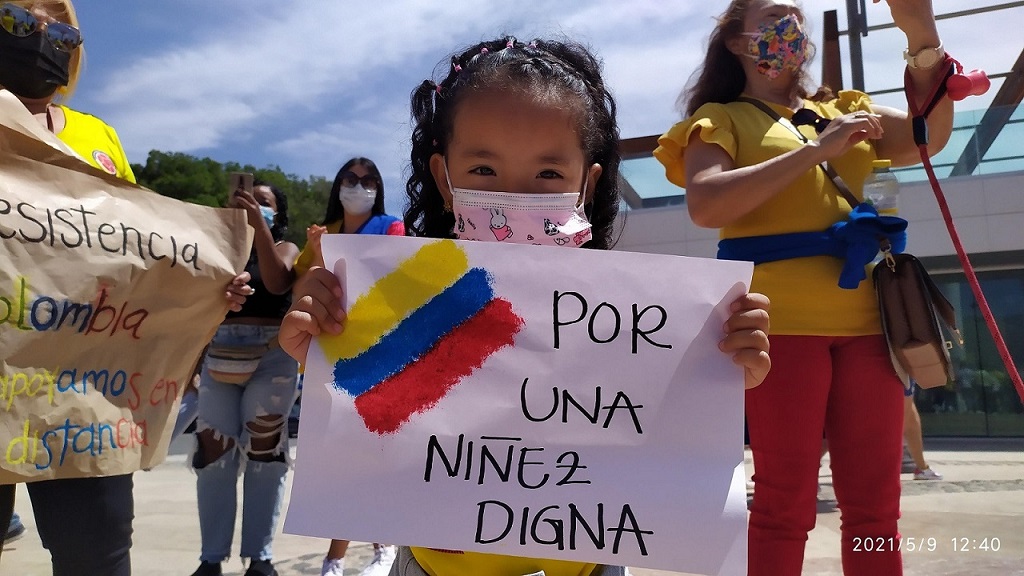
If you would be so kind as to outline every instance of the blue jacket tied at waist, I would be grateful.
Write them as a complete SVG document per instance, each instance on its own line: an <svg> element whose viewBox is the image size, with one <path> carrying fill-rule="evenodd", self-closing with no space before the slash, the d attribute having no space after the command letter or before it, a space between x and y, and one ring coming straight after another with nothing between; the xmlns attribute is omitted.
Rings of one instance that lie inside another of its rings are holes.
<svg viewBox="0 0 1024 576"><path fill-rule="evenodd" d="M827 255L845 260L839 279L838 284L843 289L855 289L866 277L865 266L871 262L878 253L880 241L888 239L893 254L905 251L907 220L893 216L880 216L872 205L861 202L850 213L847 220L836 223L826 230L819 232L806 232L724 239L719 242L718 259L751 261L757 264L795 258Z"/></svg>

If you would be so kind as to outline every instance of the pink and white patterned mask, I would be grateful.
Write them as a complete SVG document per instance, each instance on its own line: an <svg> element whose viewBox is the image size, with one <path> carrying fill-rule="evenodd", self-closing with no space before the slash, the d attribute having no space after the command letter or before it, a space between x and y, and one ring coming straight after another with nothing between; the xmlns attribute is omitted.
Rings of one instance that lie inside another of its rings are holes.
<svg viewBox="0 0 1024 576"><path fill-rule="evenodd" d="M491 241L572 247L578 247L592 238L591 225L583 209L583 203L577 201L584 196L578 192L548 194L499 192L464 189L450 186L453 196L452 209L456 220L455 231L458 238L464 240Z"/></svg>
<svg viewBox="0 0 1024 576"><path fill-rule="evenodd" d="M453 188L453 210L456 220L455 232L458 238L465 240L496 241L529 244L577 247L591 239L591 225L577 201L579 193L551 194L526 194L473 190Z"/></svg>
<svg viewBox="0 0 1024 576"><path fill-rule="evenodd" d="M771 79L775 79L786 69L794 71L799 69L808 58L808 38L797 15L790 14L772 23L761 24L757 33L745 33L750 37L746 56L754 60L758 71Z"/></svg>

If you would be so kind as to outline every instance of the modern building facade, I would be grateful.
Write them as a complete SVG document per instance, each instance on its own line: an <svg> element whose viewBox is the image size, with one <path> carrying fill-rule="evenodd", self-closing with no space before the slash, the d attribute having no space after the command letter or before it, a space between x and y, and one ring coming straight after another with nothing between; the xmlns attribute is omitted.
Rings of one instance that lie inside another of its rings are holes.
<svg viewBox="0 0 1024 576"><path fill-rule="evenodd" d="M1024 112L1019 97L1011 109L958 112L951 144L933 160L957 230L978 275L982 288L1018 368L1024 368ZM1024 405L1010 380L979 310L922 167L897 171L901 181L900 215L910 221L907 251L919 257L956 308L957 321L966 343L951 350L957 377L942 388L920 391L916 399L926 436L1024 436ZM650 136L624 141L625 158L622 166L625 209L623 213L618 250L714 258L717 250L718 231L696 227L688 216L684 191L666 181L663 168L650 154L657 137ZM1000 114L1002 124L982 150L986 121L995 112ZM965 159L974 156L972 169L963 176Z"/></svg>

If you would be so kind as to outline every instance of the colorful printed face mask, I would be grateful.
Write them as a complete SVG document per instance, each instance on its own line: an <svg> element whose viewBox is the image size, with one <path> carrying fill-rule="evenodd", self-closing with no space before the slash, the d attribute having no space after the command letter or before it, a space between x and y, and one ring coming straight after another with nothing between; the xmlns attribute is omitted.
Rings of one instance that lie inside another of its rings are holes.
<svg viewBox="0 0 1024 576"><path fill-rule="evenodd" d="M578 247L592 238L591 225L584 211L580 193L540 194L499 192L453 188L448 180L453 196L453 212L456 220L455 231L458 238L463 240L496 241L526 244ZM584 191L588 185L584 182Z"/></svg>
<svg viewBox="0 0 1024 576"><path fill-rule="evenodd" d="M790 14L772 23L761 24L757 33L745 33L750 37L746 56L754 60L758 71L771 79L775 79L786 69L796 71L803 65L808 55L808 39L797 16Z"/></svg>

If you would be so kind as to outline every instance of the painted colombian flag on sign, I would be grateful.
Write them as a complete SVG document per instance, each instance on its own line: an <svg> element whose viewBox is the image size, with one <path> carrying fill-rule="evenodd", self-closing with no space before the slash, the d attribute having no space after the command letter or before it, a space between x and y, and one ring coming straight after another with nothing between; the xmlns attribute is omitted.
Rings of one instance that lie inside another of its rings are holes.
<svg viewBox="0 0 1024 576"><path fill-rule="evenodd" d="M415 414L429 410L466 377L478 369L489 356L504 347L513 345L515 336L523 327L523 320L515 314L509 301L495 297L490 275L482 268L470 268L466 254L452 241L444 240L426 245L379 280L351 306L344 332L337 336L322 336L319 341L328 361L334 365L334 386L355 398L355 407L369 430L381 434L394 433Z"/></svg>

